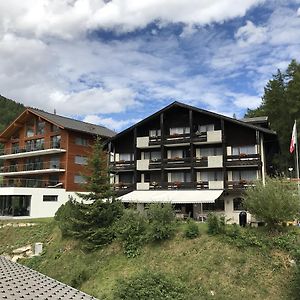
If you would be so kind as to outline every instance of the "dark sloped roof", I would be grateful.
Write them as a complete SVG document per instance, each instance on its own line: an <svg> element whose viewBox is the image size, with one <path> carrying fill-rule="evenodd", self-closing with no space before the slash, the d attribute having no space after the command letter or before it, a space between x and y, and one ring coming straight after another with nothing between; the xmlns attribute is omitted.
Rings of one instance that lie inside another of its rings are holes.
<svg viewBox="0 0 300 300"><path fill-rule="evenodd" d="M253 123L268 122L268 117L266 116L261 116L259 117L243 118L242 117L241 121L246 122Z"/></svg>
<svg viewBox="0 0 300 300"><path fill-rule="evenodd" d="M0 256L0 299L17 300L23 299L28 300L38 299L41 300L51 299L56 300L60 299L69 300L73 299L74 300L97 300L97 299L71 287L42 274L29 268L14 262L10 261L5 258Z"/></svg>
<svg viewBox="0 0 300 300"><path fill-rule="evenodd" d="M113 131L103 126L97 125L92 124L62 116L56 114L52 114L47 112L36 109L30 108L28 108L28 110L37 115L61 127L68 129L77 131L84 132L91 134L99 135L105 137L111 137L117 134Z"/></svg>
<svg viewBox="0 0 300 300"><path fill-rule="evenodd" d="M263 132L267 134L276 135L276 132L272 130L258 126L254 125L250 123L239 120L222 115L202 109L192 106L176 101L175 101L162 109L151 115L142 120L128 128L117 134L109 140L113 140L135 128L136 126L141 125L148 121L157 116L161 113L168 110L173 107L180 107L193 110L210 116L218 118L237 124Z"/></svg>

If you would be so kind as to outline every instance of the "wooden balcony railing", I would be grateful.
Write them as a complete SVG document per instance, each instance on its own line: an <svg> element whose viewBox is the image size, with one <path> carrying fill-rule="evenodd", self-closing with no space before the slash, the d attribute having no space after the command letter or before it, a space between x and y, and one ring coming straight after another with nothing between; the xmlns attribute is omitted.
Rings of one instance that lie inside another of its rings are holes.
<svg viewBox="0 0 300 300"><path fill-rule="evenodd" d="M165 138L165 144L170 144L185 143L190 142L191 135L189 134L191 133L186 133L188 134L180 134L166 135Z"/></svg>
<svg viewBox="0 0 300 300"><path fill-rule="evenodd" d="M226 166L229 167L248 166L260 166L261 164L260 154L241 154L239 155L227 155L226 160Z"/></svg>
<svg viewBox="0 0 300 300"><path fill-rule="evenodd" d="M227 189L234 190L243 190L247 188L255 186L254 181L246 180L240 180L238 181L227 181Z"/></svg>
<svg viewBox="0 0 300 300"><path fill-rule="evenodd" d="M128 161L122 160L120 161L112 162L111 164L111 168L114 170L130 170L134 169L134 161Z"/></svg>

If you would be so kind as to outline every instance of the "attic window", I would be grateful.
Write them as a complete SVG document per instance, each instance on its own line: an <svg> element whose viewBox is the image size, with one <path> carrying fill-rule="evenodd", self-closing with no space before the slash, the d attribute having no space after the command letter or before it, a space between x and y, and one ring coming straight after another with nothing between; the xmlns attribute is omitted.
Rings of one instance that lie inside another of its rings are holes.
<svg viewBox="0 0 300 300"><path fill-rule="evenodd" d="M26 124L26 137L30 137L34 136L34 123L32 119L30 122L29 120Z"/></svg>
<svg viewBox="0 0 300 300"><path fill-rule="evenodd" d="M51 124L51 132L56 133L57 133L61 130L60 129L57 125L53 124Z"/></svg>
<svg viewBox="0 0 300 300"><path fill-rule="evenodd" d="M45 122L43 121L37 121L36 132L37 135L43 135L45 132Z"/></svg>

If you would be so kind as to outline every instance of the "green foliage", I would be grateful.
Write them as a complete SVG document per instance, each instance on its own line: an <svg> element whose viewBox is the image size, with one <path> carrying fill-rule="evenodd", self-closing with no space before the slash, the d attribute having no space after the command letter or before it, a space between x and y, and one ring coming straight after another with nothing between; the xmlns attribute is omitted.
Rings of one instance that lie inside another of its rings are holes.
<svg viewBox="0 0 300 300"><path fill-rule="evenodd" d="M118 281L116 286L115 291L114 299L131 300L152 300L173 299L180 300L186 299L185 294L185 289L183 284L178 280L168 275L151 271L144 271L128 279L122 279Z"/></svg>
<svg viewBox="0 0 300 300"><path fill-rule="evenodd" d="M119 221L117 225L118 238L121 240L123 247L124 252L127 257L134 257L140 254L140 248L144 245L147 239L146 235L147 231L147 221L145 217L139 212L135 210L129 210L125 210L123 215Z"/></svg>
<svg viewBox="0 0 300 300"><path fill-rule="evenodd" d="M165 240L171 238L175 231L175 214L172 205L168 203L166 204L154 203L156 204L150 204L147 214L149 221L150 227L149 232L150 230L150 238L155 241Z"/></svg>
<svg viewBox="0 0 300 300"><path fill-rule="evenodd" d="M0 132L1 132L20 114L25 110L25 109L24 105L16 102L12 100L6 98L0 95L0 105L1 109L0 120Z"/></svg>
<svg viewBox="0 0 300 300"><path fill-rule="evenodd" d="M251 117L260 116L264 115L268 116L271 128L277 132L282 153L276 157L273 162L283 171L287 174L288 167L293 166L294 165L293 156L288 152L291 135L293 123L296 118L299 125L300 119L300 64L293 59L285 72L278 71L268 83L265 88L261 106L253 110L248 110L246 116Z"/></svg>
<svg viewBox="0 0 300 300"><path fill-rule="evenodd" d="M77 206L81 204L75 201L71 196L68 201L64 204L60 206L60 207L55 214L54 218L57 222L60 229L63 237L71 237L74 230L73 227L73 222L71 221L77 219L77 217L79 213Z"/></svg>
<svg viewBox="0 0 300 300"><path fill-rule="evenodd" d="M209 213L208 216L207 221L208 229L208 233L213 235L218 234L225 233L226 222L224 216L218 216L217 214L213 213Z"/></svg>
<svg viewBox="0 0 300 300"><path fill-rule="evenodd" d="M262 220L266 222L271 227L281 222L293 220L297 215L299 211L300 207L299 202L299 198L293 184L278 178L267 178L265 186L262 182L257 182L255 186L251 188L247 189L245 199L245 204L249 212L255 216L258 220Z"/></svg>
<svg viewBox="0 0 300 300"><path fill-rule="evenodd" d="M103 149L101 138L97 137L93 146L92 153L90 157L88 157L88 162L87 166L83 175L86 181L84 187L88 194L79 194L82 199L95 201L93 200L114 199L114 191L110 183L110 179L107 158L107 153Z"/></svg>
<svg viewBox="0 0 300 300"><path fill-rule="evenodd" d="M88 161L88 163L85 187L89 194L78 194L82 199L92 201L90 204L76 202L72 199L56 213L56 220L57 220L64 236L71 236L82 241L86 250L94 250L110 243L115 237L115 224L123 213L123 207L122 203L114 198L114 194L110 182L109 173L107 167L107 160L106 155L102 148L100 140L96 139L92 154Z"/></svg>
<svg viewBox="0 0 300 300"><path fill-rule="evenodd" d="M88 270L84 268L80 269L82 270L72 270L73 277L71 278L70 283L71 286L78 289L82 284L90 278L90 274Z"/></svg>
<svg viewBox="0 0 300 300"><path fill-rule="evenodd" d="M190 239L193 239L199 236L199 229L198 225L194 220L190 219L188 219L187 225L184 231L185 238L186 237Z"/></svg>

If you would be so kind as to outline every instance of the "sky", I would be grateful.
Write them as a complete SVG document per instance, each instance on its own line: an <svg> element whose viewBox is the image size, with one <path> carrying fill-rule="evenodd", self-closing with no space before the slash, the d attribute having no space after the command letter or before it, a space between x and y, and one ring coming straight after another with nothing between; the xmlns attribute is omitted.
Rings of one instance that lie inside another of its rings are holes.
<svg viewBox="0 0 300 300"><path fill-rule="evenodd" d="M126 128L174 101L178 101L229 116L243 117L247 108L256 108L261 102L265 85L279 69L284 70L293 58L300 61L300 0L88 0L0 0L0 94L29 106L60 114L120 131Z"/></svg>

